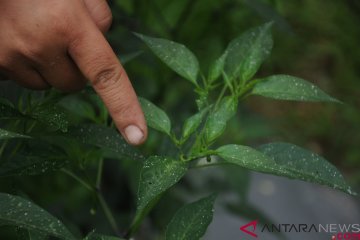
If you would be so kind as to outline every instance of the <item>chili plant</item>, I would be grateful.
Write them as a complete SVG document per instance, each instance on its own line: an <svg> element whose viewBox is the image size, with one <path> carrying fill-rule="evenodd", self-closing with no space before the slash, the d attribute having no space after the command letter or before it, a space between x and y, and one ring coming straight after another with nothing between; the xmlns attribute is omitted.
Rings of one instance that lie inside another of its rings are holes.
<svg viewBox="0 0 360 240"><path fill-rule="evenodd" d="M189 169L195 169L201 167L219 167L231 164L250 170L324 185L351 194L355 194L346 183L342 175L333 165L317 154L290 143L276 142L254 147L235 144L213 147L217 139L224 133L228 121L237 114L238 102L255 95L281 100L319 102L341 103L311 83L300 78L287 75L277 75L261 78L254 78L262 63L270 54L273 44L271 33L272 22L249 30L230 42L224 53L210 66L209 74L204 75L199 68L199 62L193 53L183 45L172 41L135 34L170 68L193 85L197 96L196 103L198 111L184 122L180 135L174 132L168 115L158 107L144 98L139 99L149 127L163 133L175 147L176 153L167 156L161 155L144 156L136 149L129 146L114 129L106 111L97 98L90 94L90 102L97 107L97 113L79 96L73 97L58 95L52 91L36 97L30 94L28 99L20 99L17 107L3 98L0 104L0 117L3 126L0 130L1 148L0 176L36 175L51 170L59 170L73 178L93 193L114 231L115 237L106 236L91 232L83 239L110 239L129 238L135 235L142 222L166 191L182 179ZM111 151L111 156L121 159L126 158L143 161L137 195L137 208L130 228L119 227L102 194L101 183L103 162ZM23 239L45 239L49 236L65 239L80 239L66 228L64 224L26 198L5 193L0 193L0 225L8 225L18 227ZM182 207L169 223L164 234L165 239L172 240L201 238L212 221L216 194L212 194ZM71 166L76 165L78 169L85 170L89 160L98 162L96 178L88 180L72 172ZM67 121L66 114L61 106L74 111L94 124L78 125L76 121Z"/></svg>

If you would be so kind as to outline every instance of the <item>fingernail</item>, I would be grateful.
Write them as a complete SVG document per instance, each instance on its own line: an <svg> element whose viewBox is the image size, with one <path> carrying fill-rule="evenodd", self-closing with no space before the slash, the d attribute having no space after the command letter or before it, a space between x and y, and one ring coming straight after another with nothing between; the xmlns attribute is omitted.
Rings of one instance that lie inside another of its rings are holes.
<svg viewBox="0 0 360 240"><path fill-rule="evenodd" d="M137 126L133 125L129 125L129 126L125 128L124 132L128 142L133 145L137 145L140 144L144 136L143 132Z"/></svg>

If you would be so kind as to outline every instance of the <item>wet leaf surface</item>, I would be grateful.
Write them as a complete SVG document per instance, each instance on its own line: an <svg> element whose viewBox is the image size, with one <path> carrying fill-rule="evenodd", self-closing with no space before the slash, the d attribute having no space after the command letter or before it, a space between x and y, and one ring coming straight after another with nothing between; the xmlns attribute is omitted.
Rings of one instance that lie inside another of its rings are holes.
<svg viewBox="0 0 360 240"><path fill-rule="evenodd" d="M229 46L226 50L227 56L225 63L225 72L230 79L234 79L238 77L243 81L246 81L253 77L260 67L263 62L270 54L272 49L273 43L271 32L272 23L267 23L263 25L249 30L244 33L237 38L230 42Z"/></svg>
<svg viewBox="0 0 360 240"><path fill-rule="evenodd" d="M71 128L68 133L64 134L65 137L71 137L84 144L92 145L103 149L112 151L120 157L125 157L130 159L139 160L143 160L144 158L142 154L135 148L127 143L121 135L113 128L108 127L100 125L89 124L87 125L82 125L77 127Z"/></svg>
<svg viewBox="0 0 360 240"><path fill-rule="evenodd" d="M258 149L273 160L279 166L276 174L305 181L329 186L335 189L338 189L350 194L355 194L350 187L345 181L343 177L336 167L320 156L307 150L295 145L287 143L277 142L279 143L271 143L260 146Z"/></svg>
<svg viewBox="0 0 360 240"><path fill-rule="evenodd" d="M61 239L70 240L76 239L67 229L60 221L41 208L30 201L17 196L12 195L3 193L0 193L0 223L4 225L15 226L31 230L38 231L45 233L52 236L57 237Z"/></svg>
<svg viewBox="0 0 360 240"><path fill-rule="evenodd" d="M312 102L340 102L334 98L328 95L323 91L319 88L311 83L300 78L286 75L275 75L263 79L258 83L255 86L252 91L252 94L271 98L281 100L311 101Z"/></svg>
<svg viewBox="0 0 360 240"><path fill-rule="evenodd" d="M196 84L198 72L199 72L199 64L197 59L193 53L183 45L169 40L157 38L150 37L140 34L134 34L138 37L155 53L164 63L181 76L195 84Z"/></svg>
<svg viewBox="0 0 360 240"><path fill-rule="evenodd" d="M30 138L32 137L28 136L12 132L0 128L0 140L3 140L17 138Z"/></svg>
<svg viewBox="0 0 360 240"><path fill-rule="evenodd" d="M148 206L151 205L154 200L157 200L158 197L182 178L186 172L188 168L186 163L168 157L156 156L151 156L146 160L144 164L141 172L139 185L138 192L138 199L137 208L136 219L142 218L142 217L148 210Z"/></svg>
<svg viewBox="0 0 360 240"><path fill-rule="evenodd" d="M223 98L218 107L215 111L210 113L207 120L205 124L205 136L207 141L210 142L214 141L217 138L225 131L226 125L229 120L236 114L237 108L237 99L235 99L231 97L227 97Z"/></svg>
<svg viewBox="0 0 360 240"><path fill-rule="evenodd" d="M166 232L166 240L196 240L200 239L205 233L212 220L213 216L214 208L215 194L197 201L184 206L177 212L167 227Z"/></svg>
<svg viewBox="0 0 360 240"><path fill-rule="evenodd" d="M152 103L148 100L143 98L139 98L140 103L146 119L148 126L159 131L167 134L170 135L171 127L171 123L169 118L165 112L154 104Z"/></svg>

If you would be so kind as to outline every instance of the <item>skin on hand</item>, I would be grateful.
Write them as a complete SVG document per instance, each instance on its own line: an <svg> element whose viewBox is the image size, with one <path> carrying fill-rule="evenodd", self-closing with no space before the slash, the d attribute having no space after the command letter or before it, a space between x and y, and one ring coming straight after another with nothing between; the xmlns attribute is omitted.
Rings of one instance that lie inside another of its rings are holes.
<svg viewBox="0 0 360 240"><path fill-rule="evenodd" d="M145 120L135 92L129 80L127 75L103 34L108 30L112 19L110 10L105 0L36 0L32 1L24 0L13 0L9 1L0 1L0 71L23 86L33 89L45 89L51 87L64 91L74 91L83 88L88 80L102 99L120 132L130 144L137 145L143 143L147 136L147 129Z"/></svg>

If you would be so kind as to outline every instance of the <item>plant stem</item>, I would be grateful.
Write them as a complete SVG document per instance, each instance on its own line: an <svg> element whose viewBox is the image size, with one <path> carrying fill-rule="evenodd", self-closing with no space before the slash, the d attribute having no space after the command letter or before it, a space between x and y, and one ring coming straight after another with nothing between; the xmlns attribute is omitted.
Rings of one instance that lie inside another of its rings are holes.
<svg viewBox="0 0 360 240"><path fill-rule="evenodd" d="M61 171L71 177L78 182L87 189L92 192L96 194L95 195L111 227L115 233L119 236L120 236L120 232L118 228L114 217L111 212L111 211L102 194L100 188L97 187L99 186L93 187L78 176L74 173L64 168ZM97 185L100 184L101 181L98 180L99 178L99 172L102 172L102 165L104 164L103 163L99 164L99 169L101 169L101 171L98 171ZM100 180L102 175L103 174L100 174ZM99 162L103 162L103 160Z"/></svg>
<svg viewBox="0 0 360 240"><path fill-rule="evenodd" d="M0 148L0 161L3 153L3 151L4 151L6 146L8 142L8 140L5 140L2 144Z"/></svg>
<svg viewBox="0 0 360 240"><path fill-rule="evenodd" d="M111 211L102 194L100 191L96 191L96 196L105 215L111 227L115 233L116 235L120 236L120 232L117 226L116 220L115 219L111 212Z"/></svg>
<svg viewBox="0 0 360 240"><path fill-rule="evenodd" d="M100 190L101 186L101 182L103 170L104 160L102 157L99 161L97 175L96 181L96 185L95 185L97 190Z"/></svg>
<svg viewBox="0 0 360 240"><path fill-rule="evenodd" d="M224 85L220 93L213 109L216 110L218 106L224 95L227 88L227 85Z"/></svg>
<svg viewBox="0 0 360 240"><path fill-rule="evenodd" d="M111 227L115 233L115 234L120 235L120 232L117 226L116 220L112 214L110 209L102 194L101 189L101 183L103 172L104 160L102 157L99 161L97 175L95 187L96 189L96 196L105 215Z"/></svg>
<svg viewBox="0 0 360 240"><path fill-rule="evenodd" d="M64 168L62 168L61 171L71 177L82 185L87 189L88 189L88 190L93 192L94 190L94 188L89 184L82 179L74 173Z"/></svg>
<svg viewBox="0 0 360 240"><path fill-rule="evenodd" d="M218 166L231 165L231 163L225 162L216 162L218 163L213 163L205 164L197 166L192 167L189 169L196 169L210 167Z"/></svg>
<svg viewBox="0 0 360 240"><path fill-rule="evenodd" d="M198 154L191 156L187 159L186 160L186 161L190 161L201 158L217 154L218 153L214 150L206 150L206 151L198 153Z"/></svg>

